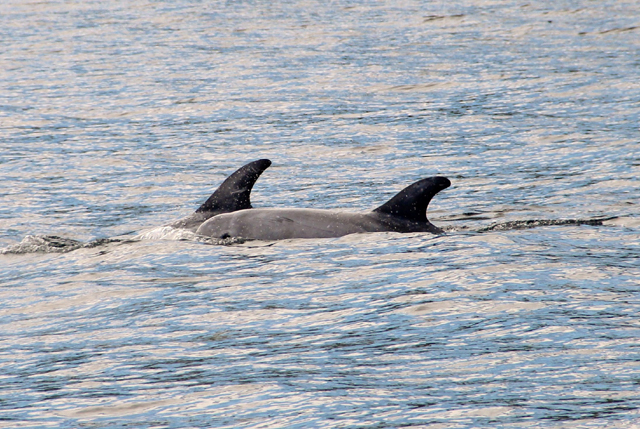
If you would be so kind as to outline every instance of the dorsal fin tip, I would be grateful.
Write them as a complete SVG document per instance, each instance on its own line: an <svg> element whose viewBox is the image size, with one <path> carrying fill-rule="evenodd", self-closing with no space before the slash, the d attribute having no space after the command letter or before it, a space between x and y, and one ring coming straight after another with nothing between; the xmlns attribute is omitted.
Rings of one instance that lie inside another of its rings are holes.
<svg viewBox="0 0 640 429"><path fill-rule="evenodd" d="M196 213L211 212L218 212L222 213L251 208L250 195L253 186L262 173L271 165L270 159L259 159L243 166L228 177L205 202L196 211Z"/></svg>
<svg viewBox="0 0 640 429"><path fill-rule="evenodd" d="M427 208L431 200L438 192L449 187L452 184L448 178L440 176L435 176L420 180L410 185L405 188L384 204L373 211L403 218L409 220L419 222L426 222L427 218L426 214Z"/></svg>

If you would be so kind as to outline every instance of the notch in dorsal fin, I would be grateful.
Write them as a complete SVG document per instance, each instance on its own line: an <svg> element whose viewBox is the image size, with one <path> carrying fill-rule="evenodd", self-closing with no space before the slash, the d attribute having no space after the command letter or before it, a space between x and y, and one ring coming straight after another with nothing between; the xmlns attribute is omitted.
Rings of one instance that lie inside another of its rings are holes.
<svg viewBox="0 0 640 429"><path fill-rule="evenodd" d="M440 191L450 186L451 182L446 177L435 176L418 181L407 187L401 191L387 202L373 211L399 217L408 220L418 222L426 222L427 218L426 214L427 208L432 198Z"/></svg>
<svg viewBox="0 0 640 429"><path fill-rule="evenodd" d="M196 213L218 212L223 213L252 208L250 200L250 194L253 186L264 170L265 170L271 165L271 161L267 159L261 159L245 165L229 176L207 200L207 201L196 210Z"/></svg>

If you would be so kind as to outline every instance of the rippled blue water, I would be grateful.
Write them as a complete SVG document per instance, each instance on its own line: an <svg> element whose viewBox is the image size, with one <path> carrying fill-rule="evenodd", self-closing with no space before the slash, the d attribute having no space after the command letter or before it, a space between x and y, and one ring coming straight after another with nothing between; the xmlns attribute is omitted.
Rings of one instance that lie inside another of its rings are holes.
<svg viewBox="0 0 640 429"><path fill-rule="evenodd" d="M444 236L387 233L355 235L335 239L262 242L217 246L194 240L151 240L109 243L64 253L48 251L0 254L0 427L323 427L528 427L640 427L640 322L640 242L638 208L640 181L640 25L636 1L491 2L476 1L197 2L98 1L32 2L8 0L0 13L0 248L23 250L49 234L81 241L134 235L190 214L226 176L248 161L268 157L274 162L254 187L253 206L339 208L360 212L376 207L413 181L439 173L454 183L431 202L430 219L451 232ZM603 225L569 225L477 232L490 224L533 219L608 219Z"/></svg>

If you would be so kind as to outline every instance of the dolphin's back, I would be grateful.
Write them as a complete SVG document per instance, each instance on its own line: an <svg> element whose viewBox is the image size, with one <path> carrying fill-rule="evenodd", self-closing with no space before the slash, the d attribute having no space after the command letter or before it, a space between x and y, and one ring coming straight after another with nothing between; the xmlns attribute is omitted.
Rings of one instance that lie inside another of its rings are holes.
<svg viewBox="0 0 640 429"><path fill-rule="evenodd" d="M338 237L355 233L385 231L384 227L375 219L366 214L347 213L329 210L305 209L275 209L259 209L243 210L216 216L201 225L197 230L197 234L218 238L241 237L248 239L267 240L275 240L295 238L323 238Z"/></svg>
<svg viewBox="0 0 640 429"><path fill-rule="evenodd" d="M204 222L195 233L215 238L240 237L247 239L272 240L299 238L321 238L338 237L355 233L391 231L389 232L428 232L436 234L443 232L428 221L426 214L427 207L433 196L450 185L449 180L443 177L431 177L414 183L401 191L386 203L371 212L360 214L328 210L306 209L261 209L241 210L215 216Z"/></svg>

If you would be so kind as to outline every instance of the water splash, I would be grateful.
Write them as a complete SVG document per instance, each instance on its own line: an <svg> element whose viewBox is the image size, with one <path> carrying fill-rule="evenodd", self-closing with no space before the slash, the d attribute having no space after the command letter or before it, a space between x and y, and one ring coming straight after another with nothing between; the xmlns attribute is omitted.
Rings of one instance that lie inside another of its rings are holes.
<svg viewBox="0 0 640 429"><path fill-rule="evenodd" d="M82 242L76 240L50 235L28 235L19 243L1 250L0 249L0 254L14 254L37 253L65 253L79 248L83 246Z"/></svg>
<svg viewBox="0 0 640 429"><path fill-rule="evenodd" d="M227 246L245 243L248 240L238 237L232 237L224 239L219 239L202 236L187 230L174 228L165 226L144 231L134 237L126 238L102 238L86 242L79 241L74 239L51 235L28 235L19 243L0 250L0 254L57 253L65 253L84 248L95 248L114 243L118 243L123 244L144 241L157 241L161 240L174 241L192 241L210 245L220 245Z"/></svg>
<svg viewBox="0 0 640 429"><path fill-rule="evenodd" d="M51 235L28 235L19 243L8 247L4 249L0 249L0 254L16 254L39 253L65 253L82 248L92 248L102 246L107 244L124 242L129 240L114 238L107 238L97 239L86 243L78 240Z"/></svg>

